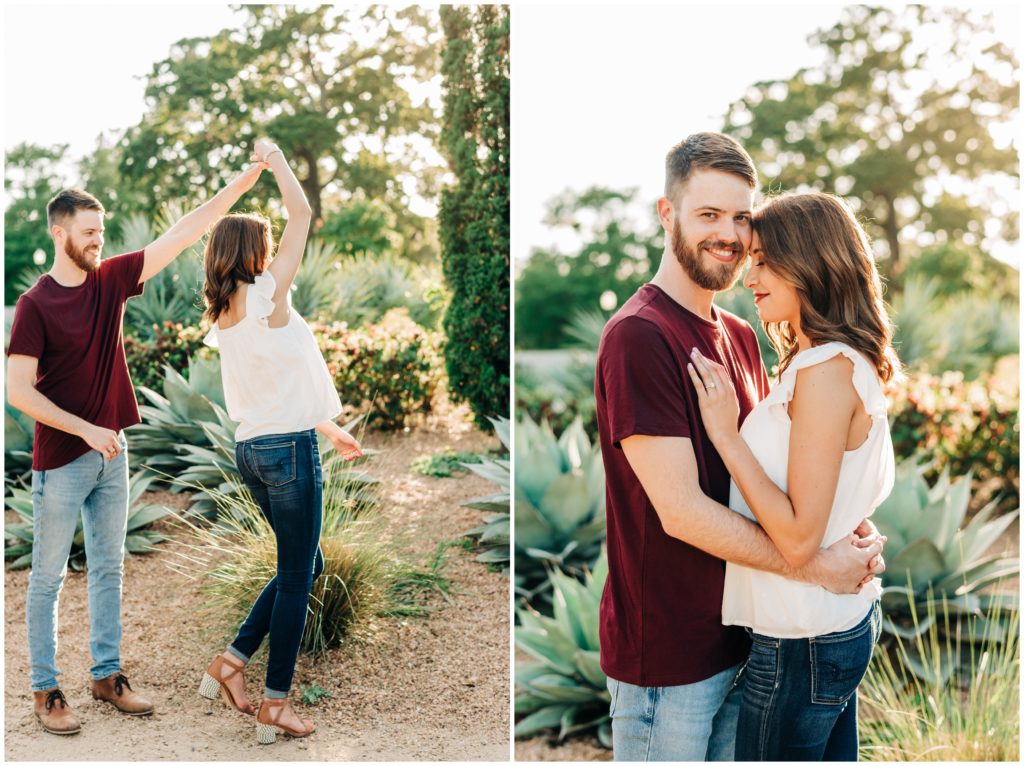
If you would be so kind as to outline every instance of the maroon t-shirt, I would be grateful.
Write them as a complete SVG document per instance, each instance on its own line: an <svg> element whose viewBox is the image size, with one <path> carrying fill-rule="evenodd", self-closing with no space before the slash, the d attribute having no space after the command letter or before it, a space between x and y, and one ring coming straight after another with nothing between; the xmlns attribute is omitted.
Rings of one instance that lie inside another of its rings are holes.
<svg viewBox="0 0 1024 766"><path fill-rule="evenodd" d="M608 575L600 606L600 663L608 677L638 686L670 686L697 683L744 660L750 644L742 627L722 626L721 615L725 562L666 533L654 508L621 449L620 441L634 434L691 438L702 492L727 506L731 477L704 430L694 387L685 368L694 347L729 370L739 398L741 421L770 389L753 328L741 318L715 307L712 322L693 314L651 283L641 287L610 320L604 330L598 354L595 388L602 454L606 472Z"/></svg>
<svg viewBox="0 0 1024 766"><path fill-rule="evenodd" d="M38 358L36 389L56 405L92 424L113 430L119 430L141 422L123 346L122 323L127 298L141 294L144 288L140 280L144 262L144 250L102 260L99 269L88 274L84 283L74 287L62 286L46 273L18 300L7 353ZM81 437L36 422L33 452L33 470L51 470L63 466L89 451L89 446Z"/></svg>

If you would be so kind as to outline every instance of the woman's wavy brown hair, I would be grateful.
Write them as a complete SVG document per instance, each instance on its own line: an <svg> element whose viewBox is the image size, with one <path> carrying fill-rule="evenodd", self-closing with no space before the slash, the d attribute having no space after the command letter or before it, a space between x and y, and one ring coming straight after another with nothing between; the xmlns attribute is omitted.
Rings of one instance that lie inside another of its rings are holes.
<svg viewBox="0 0 1024 766"><path fill-rule="evenodd" d="M228 307L230 298L242 282L252 284L256 275L262 274L273 249L273 237L270 222L265 216L252 214L226 214L212 227L205 246L203 259L205 274L203 293L206 309L205 314L213 323Z"/></svg>
<svg viewBox="0 0 1024 766"><path fill-rule="evenodd" d="M783 194L769 199L753 215L753 228L760 238L766 267L796 288L800 302L800 328L815 346L832 341L842 342L862 352L872 363L883 382L888 382L900 373L900 362L892 347L893 327L883 303L881 281L872 257L869 239L845 202L836 196L820 192ZM764 329L779 354L781 375L797 352L797 334L788 322L764 322Z"/></svg>

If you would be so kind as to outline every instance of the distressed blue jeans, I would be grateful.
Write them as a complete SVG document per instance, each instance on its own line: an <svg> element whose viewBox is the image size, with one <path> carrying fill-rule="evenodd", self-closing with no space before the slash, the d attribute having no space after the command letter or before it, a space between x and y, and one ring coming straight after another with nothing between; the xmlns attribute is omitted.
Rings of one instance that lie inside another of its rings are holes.
<svg viewBox="0 0 1024 766"><path fill-rule="evenodd" d="M128 466L127 445L123 432L117 435L123 451L109 463L99 451L92 450L60 468L32 472L33 535L32 568L29 579L26 613L32 691L40 691L57 687L60 671L56 665L59 596L66 576L69 557L80 513L82 518L87 565L90 649L93 661L90 671L94 680L105 678L120 670L121 610L124 547L128 512Z"/></svg>
<svg viewBox="0 0 1024 766"><path fill-rule="evenodd" d="M640 687L609 678L607 684L611 695L610 714L612 721L613 752L615 761L732 761L740 699L738 676L741 666L737 665L694 684L660 687Z"/></svg>
<svg viewBox="0 0 1024 766"><path fill-rule="evenodd" d="M314 580L323 572L324 562L319 543L322 521L322 475L320 455L315 430L259 437L236 443L235 452L237 466L243 479L275 534L277 546L277 572L260 593L228 650L246 663L269 633L269 654L264 695L269 698L288 697L305 623L310 593Z"/></svg>
<svg viewBox="0 0 1024 766"><path fill-rule="evenodd" d="M751 632L752 646L744 677L736 747L736 759L743 761L856 761L858 757L857 708L857 689L865 674L881 630L880 604L876 602L861 622L851 629L810 638L782 639Z"/></svg>

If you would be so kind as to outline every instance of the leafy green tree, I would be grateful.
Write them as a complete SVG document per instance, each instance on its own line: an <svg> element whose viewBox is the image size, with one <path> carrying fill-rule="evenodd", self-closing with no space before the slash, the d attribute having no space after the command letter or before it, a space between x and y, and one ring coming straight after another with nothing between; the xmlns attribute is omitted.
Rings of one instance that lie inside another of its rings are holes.
<svg viewBox="0 0 1024 766"><path fill-rule="evenodd" d="M956 243L947 243L926 248L908 263L902 275L904 284L915 278L924 281L934 280L936 297L945 298L967 291L978 293L991 300L1011 299L1015 301L1019 298L1019 274L1014 268L987 255L978 248Z"/></svg>
<svg viewBox="0 0 1024 766"><path fill-rule="evenodd" d="M569 229L580 239L579 248L570 253L535 248L517 280L516 299L516 347L528 349L555 348L567 345L571 339L566 333L575 311L601 311L603 295L613 293L612 308L617 308L654 274L660 259L663 246L660 228L652 215L649 225L638 225L629 209L635 205L636 189L618 191L602 187L593 187L581 192L568 191L549 201L545 221L551 227Z"/></svg>
<svg viewBox="0 0 1024 766"><path fill-rule="evenodd" d="M927 231L921 242L950 240L978 246L984 236L1014 240L1019 236L1017 215L976 181L990 174L1019 175L1017 153L1009 143L1019 108L1018 63L1012 50L993 36L991 18L970 10L915 5L878 9L861 5L847 7L839 24L811 35L810 43L825 52L823 64L801 69L788 79L757 82L729 110L723 127L748 149L771 189L807 186L855 198L859 214L889 260L887 266L894 276L902 270L910 244ZM1003 223L1000 231L987 230L990 221Z"/></svg>
<svg viewBox="0 0 1024 766"><path fill-rule="evenodd" d="M469 403L481 428L492 428L488 417L507 417L510 388L509 358L509 137L509 12L506 6L442 6L441 19L446 39L443 62L445 117L441 136L443 147L456 181L441 194L440 229L443 271L452 296L444 320L447 337L445 356L452 395Z"/></svg>
<svg viewBox="0 0 1024 766"><path fill-rule="evenodd" d="M210 36L179 40L169 56L155 64L146 84L147 114L123 138L120 172L155 206L168 198L189 199L213 192L246 160L256 136L271 135L296 164L298 176L318 220L326 210L359 199L385 202L410 241L423 226L423 219L407 210L412 189L429 198L435 193L440 169L428 146L438 131L437 118L429 101L416 98L411 91L436 75L439 37L433 12L417 8L313 6L306 11L283 5L239 5L240 25ZM273 183L263 180L251 195L266 202L272 195Z"/></svg>
<svg viewBox="0 0 1024 766"><path fill-rule="evenodd" d="M5 276L5 305L13 305L20 293L18 276L26 269L34 267L33 255L38 250L44 251L48 262L52 262L53 248L46 221L46 205L50 198L68 184L64 166L69 145L63 144L47 147L23 142L6 153L5 191L11 201L5 211L4 242Z"/></svg>

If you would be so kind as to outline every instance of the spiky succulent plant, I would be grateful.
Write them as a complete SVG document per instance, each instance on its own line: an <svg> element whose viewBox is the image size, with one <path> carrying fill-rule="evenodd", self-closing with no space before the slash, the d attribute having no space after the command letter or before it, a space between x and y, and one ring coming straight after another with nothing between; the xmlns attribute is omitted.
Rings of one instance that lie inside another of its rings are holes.
<svg viewBox="0 0 1024 766"><path fill-rule="evenodd" d="M529 602L546 609L551 583L547 573L554 567L572 576L579 576L597 557L606 535L604 469L599 448L592 445L578 418L557 439L547 423L537 425L527 416L520 423L516 433L515 522L516 572L516 591Z"/></svg>
<svg viewBox="0 0 1024 766"><path fill-rule="evenodd" d="M476 559L482 563L500 565L504 574L508 574L510 558L510 463L507 458L501 459L481 455L480 463L462 463L466 468L498 485L499 493L471 499L461 505L489 513L482 525L468 531L465 535L476 539L483 550ZM489 418L505 450L510 449L510 420L503 418Z"/></svg>
<svg viewBox="0 0 1024 766"><path fill-rule="evenodd" d="M559 742L571 734L596 728L599 739L607 747L611 747L610 699L605 674L600 666L598 623L600 599L607 575L607 559L603 550L592 570L584 572L581 580L556 570L551 572L553 616L546 616L529 607L517 609L520 625L515 628L516 646L534 658L535 662L517 662L515 674L516 690L515 709L518 720L515 729L516 737L531 737L548 730L557 730Z"/></svg>
<svg viewBox="0 0 1024 766"><path fill-rule="evenodd" d="M986 553L1017 518L1019 511L993 517L1000 498L995 499L967 521L971 489L970 475L952 481L947 468L931 488L923 477L930 466L912 458L899 464L893 491L871 518L880 530L889 537L886 547L887 568L882 577L883 628L886 634L911 644L930 628L938 615L952 616L952 624L942 628L957 630L958 617L968 615L979 616L1019 605L1017 594L993 593L990 585L1020 576L1019 558ZM992 619L974 620L973 625L983 624L984 632L1002 631L999 615ZM923 662L916 665L912 650L908 665L919 675L929 672ZM951 657L944 667L946 673L954 672L957 662Z"/></svg>

